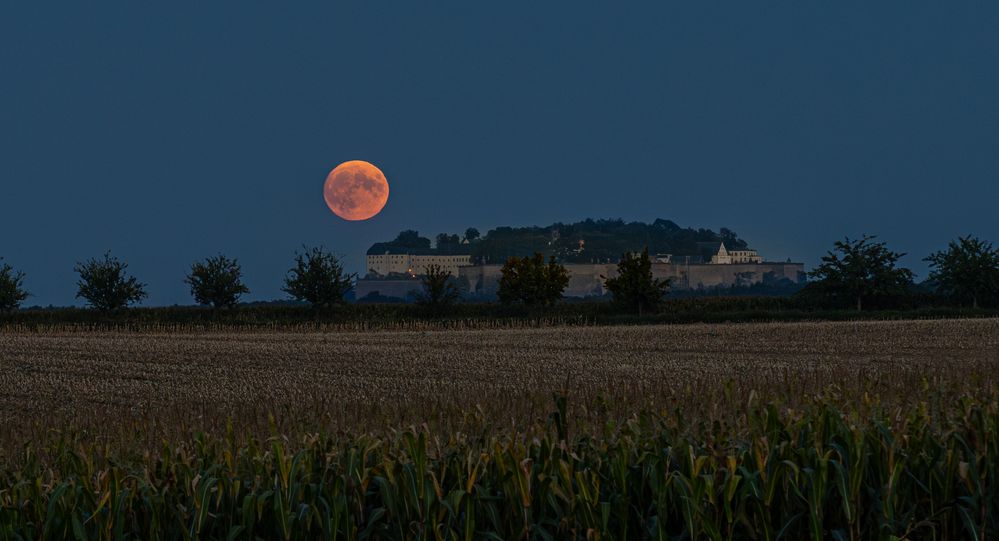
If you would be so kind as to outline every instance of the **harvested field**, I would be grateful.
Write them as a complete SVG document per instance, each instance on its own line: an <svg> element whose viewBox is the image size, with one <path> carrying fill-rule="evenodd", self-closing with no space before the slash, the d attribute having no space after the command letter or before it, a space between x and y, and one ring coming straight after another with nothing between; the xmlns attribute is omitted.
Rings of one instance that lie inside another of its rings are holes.
<svg viewBox="0 0 999 541"><path fill-rule="evenodd" d="M552 391L567 389L574 403L591 404L595 399L629 412L638 407L684 406L687 411L705 413L742 400L752 391L764 397L779 396L791 401L835 387L848 396L875 393L900 404L926 385L967 393L993 385L999 364L999 319L969 320L555 328L515 330L272 334L254 333L155 334L124 333L0 334L0 425L8 427L8 436L29 429L66 424L108 430L130 420L187 428L212 428L230 418L243 425L265 427L272 413L280 421L353 430L437 419L446 424L478 404L488 416L507 419L533 416L550 401Z"/></svg>

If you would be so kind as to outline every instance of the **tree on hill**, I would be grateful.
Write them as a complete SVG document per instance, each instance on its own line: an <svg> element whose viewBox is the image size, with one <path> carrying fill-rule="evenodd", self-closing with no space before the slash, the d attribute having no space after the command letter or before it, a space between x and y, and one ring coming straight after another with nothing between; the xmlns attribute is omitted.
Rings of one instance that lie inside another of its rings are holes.
<svg viewBox="0 0 999 541"><path fill-rule="evenodd" d="M498 293L499 300L505 304L521 303L528 306L551 306L561 299L569 280L568 270L551 256L546 264L543 254L537 252L531 257L510 257L502 267Z"/></svg>
<svg viewBox="0 0 999 541"><path fill-rule="evenodd" d="M883 242L875 242L875 236L865 236L859 240L845 239L834 244L834 249L821 258L823 263L808 275L815 280L802 289L801 295L829 301L834 304L847 305L853 304L859 312L867 300L882 300L904 296L912 286L913 274L909 269L897 267L899 259L906 254L890 251Z"/></svg>
<svg viewBox="0 0 999 541"><path fill-rule="evenodd" d="M745 249L749 245L733 231L723 227L719 233L708 229L681 228L672 221L659 219L650 224L639 222L628 222L618 219L588 219L574 223L554 223L545 227L495 227L483 236L474 228L467 228L464 239L469 243L464 245L459 236L442 233L436 237L436 247L432 249L430 240L411 230L401 232L394 241L374 243L367 254L409 253L468 254L477 262L499 263L513 256L520 257L538 252L567 263L616 262L620 253L637 251L646 246L651 253L667 253L677 255L699 255L699 243L723 242L729 250Z"/></svg>
<svg viewBox="0 0 999 541"><path fill-rule="evenodd" d="M398 234L396 238L390 243L400 246L421 249L429 249L431 244L429 239L422 237L420 237L418 232L414 230L404 230Z"/></svg>
<svg viewBox="0 0 999 541"><path fill-rule="evenodd" d="M587 220L568 224L556 223L546 227L499 227L489 231L482 239L472 245L470 249L474 260L503 261L508 257L537 252L547 255L554 255L561 261L575 263L604 262L616 262L619 255L625 252L636 252L647 246L651 253L664 253L688 255L698 254L698 242L724 242L728 249L743 249L749 245L733 231L726 229L719 233L706 229L681 228L671 221L658 219L651 224L618 220Z"/></svg>
<svg viewBox="0 0 999 541"><path fill-rule="evenodd" d="M9 264L3 263L0 267L0 312L4 313L13 311L18 309L23 301L28 298L29 293L23 289L23 280L25 276L23 272L15 271Z"/></svg>
<svg viewBox="0 0 999 541"><path fill-rule="evenodd" d="M288 271L282 290L290 295L294 299L312 304L314 308L330 308L344 302L344 297L353 287L352 282L356 275L345 273L342 263L333 255L327 252L321 247L307 248L301 253L296 253L295 266Z"/></svg>
<svg viewBox="0 0 999 541"><path fill-rule="evenodd" d="M427 266L421 279L423 290L416 295L416 303L434 309L442 309L455 303L461 296L461 291L454 279L451 272L437 264Z"/></svg>
<svg viewBox="0 0 999 541"><path fill-rule="evenodd" d="M929 277L930 281L935 283L939 292L951 297L959 302L970 302L973 308L977 308L981 302L990 303L999 300L999 249L993 249L992 244L970 236L966 236L950 242L947 249L932 254L924 259L930 263L931 271Z"/></svg>
<svg viewBox="0 0 999 541"><path fill-rule="evenodd" d="M146 298L145 284L140 283L136 278L127 274L127 264L119 260L108 251L104 256L103 260L95 258L76 264L73 270L79 274L77 298L85 299L89 306L103 312L110 312L123 309Z"/></svg>
<svg viewBox="0 0 999 541"><path fill-rule="evenodd" d="M735 232L727 228L723 227L719 231L719 235L722 242L730 249L737 249L744 243L740 240Z"/></svg>
<svg viewBox="0 0 999 541"><path fill-rule="evenodd" d="M215 257L210 257L205 260L194 263L189 274L184 281L190 286L192 295L199 304L210 305L214 308L231 307L236 305L241 295L249 293L249 289L242 282L241 268L235 259L230 259L221 254Z"/></svg>
<svg viewBox="0 0 999 541"><path fill-rule="evenodd" d="M617 267L617 276L610 278L601 276L604 280L605 286L612 294L616 303L631 310L636 310L640 316L646 311L656 311L661 305L669 287L669 280L655 279L652 274L651 260L647 248L640 254L626 253L622 255Z"/></svg>
<svg viewBox="0 0 999 541"><path fill-rule="evenodd" d="M441 233L436 236L436 248L439 253L449 254L453 253L461 248L461 240L459 236L455 234L451 235L445 233Z"/></svg>

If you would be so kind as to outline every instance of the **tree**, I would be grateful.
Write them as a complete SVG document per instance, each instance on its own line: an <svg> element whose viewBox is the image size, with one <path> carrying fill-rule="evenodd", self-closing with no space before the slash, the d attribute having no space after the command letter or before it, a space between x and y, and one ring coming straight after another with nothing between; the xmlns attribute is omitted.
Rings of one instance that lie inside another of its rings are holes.
<svg viewBox="0 0 999 541"><path fill-rule="evenodd" d="M446 233L441 233L436 236L436 249L442 253L452 253L456 250L460 249L461 245L460 243L461 239L457 234L450 235Z"/></svg>
<svg viewBox="0 0 999 541"><path fill-rule="evenodd" d="M135 277L129 276L126 272L128 265L114 257L107 251L102 260L95 258L75 265L74 270L79 274L77 298L82 298L86 300L89 306L103 312L110 312L123 309L146 298L145 284L140 283Z"/></svg>
<svg viewBox="0 0 999 541"><path fill-rule="evenodd" d="M424 237L420 237L418 232L414 230L404 230L397 235L396 239L390 243L394 245L416 249L430 249L430 240Z"/></svg>
<svg viewBox="0 0 999 541"><path fill-rule="evenodd" d="M913 274L909 269L897 267L898 260L906 254L889 251L884 242L875 242L876 236L865 236L859 240L851 240L847 238L834 244L834 249L821 258L823 263L808 275L817 280L807 286L802 293L806 296L815 295L837 303L853 303L858 311L862 310L866 299L884 299L907 294L912 284Z"/></svg>
<svg viewBox="0 0 999 541"><path fill-rule="evenodd" d="M617 266L617 276L612 278L601 276L604 280L605 286L612 294L616 303L629 309L637 311L640 316L647 310L656 310L660 307L669 287L669 280L655 279L652 274L651 261L646 247L641 254L624 253Z"/></svg>
<svg viewBox="0 0 999 541"><path fill-rule="evenodd" d="M470 227L466 229L464 239L470 243L480 238L480 233L475 227Z"/></svg>
<svg viewBox="0 0 999 541"><path fill-rule="evenodd" d="M461 297L461 290L455 282L450 271L445 270L438 264L427 266L421 280L423 291L416 295L417 303L435 309L441 309L451 305Z"/></svg>
<svg viewBox="0 0 999 541"><path fill-rule="evenodd" d="M297 300L308 302L316 308L329 308L344 302L344 297L353 287L352 282L356 274L346 274L339 259L321 247L309 248L305 247L303 253L296 253L295 266L289 270L285 280L285 287L281 289Z"/></svg>
<svg viewBox="0 0 999 541"><path fill-rule="evenodd" d="M569 279L568 271L552 257L546 263L544 257L540 252L536 252L533 257L510 257L502 267L498 293L500 301L505 304L520 303L530 306L536 305L547 306L553 305L560 299Z"/></svg>
<svg viewBox="0 0 999 541"><path fill-rule="evenodd" d="M185 278L185 282L190 286L192 295L199 304L210 305L214 308L232 307L236 305L241 295L249 293L249 289L242 283L241 268L235 259L230 259L221 254L193 264L189 275Z"/></svg>
<svg viewBox="0 0 999 541"><path fill-rule="evenodd" d="M19 308L21 304L29 295L22 287L24 276L23 272L15 272L13 268L8 264L5 263L0 266L0 312L11 312Z"/></svg>
<svg viewBox="0 0 999 541"><path fill-rule="evenodd" d="M947 250L936 252L924 259L930 263L931 272L928 278L936 284L938 291L953 298L959 302L970 302L973 308L977 308L981 302L990 302L999 298L999 249L993 249L992 244L973 237L969 235L950 242Z"/></svg>

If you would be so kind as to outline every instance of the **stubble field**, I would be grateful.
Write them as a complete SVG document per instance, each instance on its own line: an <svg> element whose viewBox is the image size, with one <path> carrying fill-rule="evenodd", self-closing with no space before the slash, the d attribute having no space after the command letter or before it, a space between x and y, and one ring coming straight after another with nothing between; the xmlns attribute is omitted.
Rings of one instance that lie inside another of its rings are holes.
<svg viewBox="0 0 999 541"><path fill-rule="evenodd" d="M0 333L0 421L10 433L39 424L52 428L65 424L107 431L134 421L187 429L212 428L231 420L248 427L266 428L270 415L282 422L356 431L436 419L448 425L476 406L495 420L528 421L549 403L553 392L567 392L573 404L599 404L624 410L681 406L691 413L707 413L744 400L751 392L764 399L775 397L794 404L831 388L849 397L873 393L890 403L904 404L928 385L958 393L991 388L999 365L999 320L914 321L558 328L512 330L322 333L146 333Z"/></svg>

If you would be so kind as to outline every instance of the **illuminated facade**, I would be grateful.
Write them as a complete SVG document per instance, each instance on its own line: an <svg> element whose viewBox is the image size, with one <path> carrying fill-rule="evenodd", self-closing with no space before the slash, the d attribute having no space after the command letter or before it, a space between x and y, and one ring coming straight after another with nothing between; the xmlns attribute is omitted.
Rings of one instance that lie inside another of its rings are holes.
<svg viewBox="0 0 999 541"><path fill-rule="evenodd" d="M366 254L367 275L387 276L395 274L422 275L427 267L433 265L439 265L443 270L448 271L457 276L459 272L459 267L471 265L471 255L418 255L402 253L387 253L383 254Z"/></svg>

